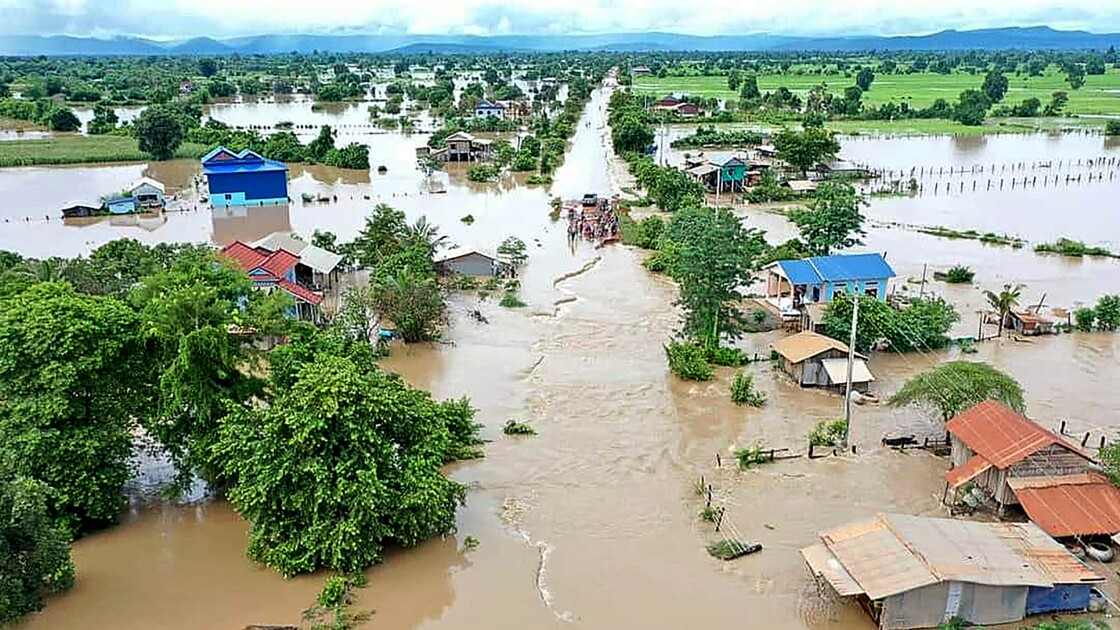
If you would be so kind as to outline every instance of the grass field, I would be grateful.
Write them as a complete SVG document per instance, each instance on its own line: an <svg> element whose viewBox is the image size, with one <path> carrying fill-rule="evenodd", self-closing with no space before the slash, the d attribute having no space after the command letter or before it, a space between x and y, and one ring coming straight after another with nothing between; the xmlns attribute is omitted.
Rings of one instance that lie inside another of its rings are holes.
<svg viewBox="0 0 1120 630"><path fill-rule="evenodd" d="M145 161L150 158L138 149L135 138L116 136L95 136L62 135L46 139L0 141L0 167L113 162ZM207 152L207 146L187 143L181 146L175 154L176 158L199 158Z"/></svg>
<svg viewBox="0 0 1120 630"><path fill-rule="evenodd" d="M1085 85L1077 91L1070 90L1061 73L1051 70L1039 77L1007 75L1010 87L1003 103L1014 104L1031 97L1038 98L1045 106L1054 91L1065 91L1070 95L1066 113L1120 115L1120 70L1110 68L1106 75L1086 76ZM864 104L875 106L893 101L897 103L907 102L914 108L927 107L940 97L953 102L962 91L971 88L979 89L983 81L983 75L922 73L905 75L877 75L869 91L864 94ZM644 76L635 79L634 88L636 92L661 96L675 92L687 92L697 96L738 99L738 95L727 89L727 76L700 76L666 77ZM854 85L854 79L840 75L802 74L760 75L758 79L760 91L770 91L782 86L802 94L823 81L833 93L842 93L843 88Z"/></svg>

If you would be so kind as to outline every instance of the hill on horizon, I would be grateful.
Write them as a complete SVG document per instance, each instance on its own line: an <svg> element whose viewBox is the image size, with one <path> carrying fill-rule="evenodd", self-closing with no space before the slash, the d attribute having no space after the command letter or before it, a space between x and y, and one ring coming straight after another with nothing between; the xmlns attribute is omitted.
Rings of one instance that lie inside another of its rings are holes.
<svg viewBox="0 0 1120 630"><path fill-rule="evenodd" d="M463 54L505 52L559 52L568 51L663 52L775 51L952 50L987 49L1105 49L1112 45L1120 46L1120 33L1099 34L1082 31L1063 31L1044 26L981 29L968 31L946 30L924 35L804 37L759 33L755 34L703 36L660 32L583 35L513 35L491 36L441 35L359 35L271 34L220 39L201 37L169 42L123 36L104 39L90 37L21 35L0 38L0 56L86 56L262 54L326 52L343 53L426 53Z"/></svg>

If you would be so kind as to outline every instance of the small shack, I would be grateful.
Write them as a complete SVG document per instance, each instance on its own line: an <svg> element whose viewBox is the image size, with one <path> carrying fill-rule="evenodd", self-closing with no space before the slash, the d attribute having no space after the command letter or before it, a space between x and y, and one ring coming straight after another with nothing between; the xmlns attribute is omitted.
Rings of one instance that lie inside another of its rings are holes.
<svg viewBox="0 0 1120 630"><path fill-rule="evenodd" d="M636 66L631 69L631 75L635 77L642 76L646 76L651 74L651 70L646 66Z"/></svg>
<svg viewBox="0 0 1120 630"><path fill-rule="evenodd" d="M1112 485L1099 471L1099 463L1086 452L1047 429L996 401L985 400L951 419L946 425L951 441L950 470L945 473L947 502L955 502L961 498L963 488L970 485L992 500L1001 514L1010 506L1020 505L1028 517L1054 537L1110 535L1120 533L1120 490Z"/></svg>
<svg viewBox="0 0 1120 630"><path fill-rule="evenodd" d="M789 188L791 192L798 196L807 196L815 193L817 186L816 182L809 180L788 180L782 183L782 186Z"/></svg>
<svg viewBox="0 0 1120 630"><path fill-rule="evenodd" d="M84 202L70 202L64 206L61 210L63 218L81 218L95 216L102 213L101 207L92 205Z"/></svg>
<svg viewBox="0 0 1120 630"><path fill-rule="evenodd" d="M445 253L433 260L438 273L448 275L487 276L510 277L513 268L512 264L495 254L478 249L470 248L461 248Z"/></svg>
<svg viewBox="0 0 1120 630"><path fill-rule="evenodd" d="M954 618L979 626L1016 622L1031 614L1087 609L1091 585L1105 581L1032 523L988 523L881 513L875 518L819 533L820 544L799 550L819 585L826 584L841 597L854 598L883 630L900 630L935 627Z"/></svg>
<svg viewBox="0 0 1120 630"><path fill-rule="evenodd" d="M1054 320L1031 311L1023 310L1010 310L1005 316L1004 327L1024 336L1033 336L1047 334L1053 334L1057 332Z"/></svg>
<svg viewBox="0 0 1120 630"><path fill-rule="evenodd" d="M809 331L803 331L773 343L771 348L778 354L778 367L802 387L822 387L842 392L847 382L847 359L849 351L847 344L823 335ZM866 365L866 356L856 353L852 370L852 383L854 391L867 392L874 377Z"/></svg>
<svg viewBox="0 0 1120 630"><path fill-rule="evenodd" d="M433 152L433 156L443 160L455 162L482 160L491 158L491 141L480 139L469 133L462 131L458 131L447 136L446 141L446 151Z"/></svg>
<svg viewBox="0 0 1120 630"><path fill-rule="evenodd" d="M476 105L474 114L476 118L505 118L506 110L506 106L499 102L491 102L486 100L482 100Z"/></svg>
<svg viewBox="0 0 1120 630"><path fill-rule="evenodd" d="M148 177L144 177L131 186L128 190L129 195L135 199L138 206L142 208L163 208L165 204L165 187L162 183Z"/></svg>

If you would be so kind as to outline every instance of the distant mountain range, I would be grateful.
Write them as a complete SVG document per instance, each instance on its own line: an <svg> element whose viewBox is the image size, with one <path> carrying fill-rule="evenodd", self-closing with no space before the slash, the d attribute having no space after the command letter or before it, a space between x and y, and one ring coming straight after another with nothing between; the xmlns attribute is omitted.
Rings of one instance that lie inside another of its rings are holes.
<svg viewBox="0 0 1120 630"><path fill-rule="evenodd" d="M1083 31L1061 31L1046 27L1017 27L963 31L949 30L919 36L796 37L765 34L699 36L656 32L558 36L511 35L506 36L418 35L287 35L273 34L217 40L203 37L180 41L164 42L135 37L95 38L26 35L0 37L0 56L182 55L274 54L291 52L426 53L451 53L595 51L637 52L648 51L781 51L808 50L837 51L892 50L1043 49L1104 49L1111 45L1120 46L1120 34L1096 34Z"/></svg>

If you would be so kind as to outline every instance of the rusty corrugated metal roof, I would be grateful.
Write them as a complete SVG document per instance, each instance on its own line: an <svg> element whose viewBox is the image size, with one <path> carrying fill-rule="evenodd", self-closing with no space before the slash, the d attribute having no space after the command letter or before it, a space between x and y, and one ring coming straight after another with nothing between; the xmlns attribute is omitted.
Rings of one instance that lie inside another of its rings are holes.
<svg viewBox="0 0 1120 630"><path fill-rule="evenodd" d="M947 423L946 427L949 432L960 439L973 451L981 455L995 467L1003 469L1048 446L1057 444L1091 461L1090 456L1047 429L994 400L985 400L956 416Z"/></svg>
<svg viewBox="0 0 1120 630"><path fill-rule="evenodd" d="M1025 478L1010 480L1009 484L1030 519L1049 535L1056 537L1113 534L1120 532L1120 490L1111 484L1105 476L1098 473L1090 473L1086 475L1072 475L1067 477ZM1069 483L1060 483L1064 479L1068 479Z"/></svg>
<svg viewBox="0 0 1120 630"><path fill-rule="evenodd" d="M267 256L259 251L240 241L235 241L221 249L221 254L236 263L239 268L246 272L258 267L263 263Z"/></svg>
<svg viewBox="0 0 1120 630"><path fill-rule="evenodd" d="M944 476L951 488L956 488L970 481L974 478L992 467L992 464L979 455L975 455L960 466L946 472Z"/></svg>
<svg viewBox="0 0 1120 630"><path fill-rule="evenodd" d="M1075 583L1100 580L1099 576L1082 565L1061 545L1050 538L1034 523L984 523L950 519L880 514L875 519L851 524L819 534L826 550L844 571L833 569L826 565L829 557L812 548L801 551L812 569L847 592L854 590L846 575L873 601L943 581L956 581L999 586L1051 586L1056 583Z"/></svg>

